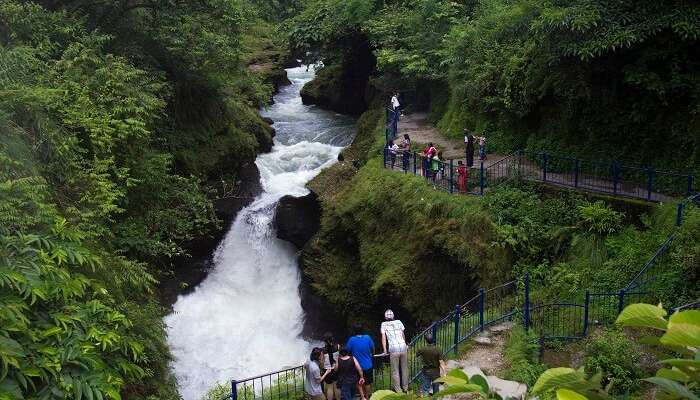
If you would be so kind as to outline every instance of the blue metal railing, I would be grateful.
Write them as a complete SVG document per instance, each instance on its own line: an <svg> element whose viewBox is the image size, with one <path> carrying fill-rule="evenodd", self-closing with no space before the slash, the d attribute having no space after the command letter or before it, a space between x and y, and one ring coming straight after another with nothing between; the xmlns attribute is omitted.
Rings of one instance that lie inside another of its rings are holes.
<svg viewBox="0 0 700 400"><path fill-rule="evenodd" d="M656 170L646 167L627 165L614 161L588 160L548 153L519 150L491 164L480 163L469 169L469 189L462 191L458 186L457 160L439 160L439 173L433 173L430 159L416 152L392 152L389 148L384 148L384 167L427 177L437 188L454 193L483 194L485 189L493 188L506 183L521 179L540 182L585 191L656 202L671 201L679 197L692 195L694 180L693 175Z"/></svg>
<svg viewBox="0 0 700 400"><path fill-rule="evenodd" d="M666 254L673 244L674 231L623 289L615 292L591 292L587 290L579 301L559 301L543 304L535 304L530 297L531 285L529 273L524 275L522 282L511 281L491 289L480 289L477 294L414 336L408 345L408 354L411 384L417 379L423 366L416 352L426 344L425 335L430 332L435 339L436 345L444 354L457 353L460 344L484 331L488 326L507 320L521 319L526 329L535 331L542 340L575 340L587 336L591 326L612 324L625 306L653 298L652 288L646 286L653 281L660 258ZM226 397L235 400L297 400L304 396L304 366L296 366L232 382L232 394ZM387 366L380 361L374 370L374 389L390 389L390 374ZM401 165L402 172L418 174L420 155L408 152L409 165ZM688 197L681 202L685 206L676 208L684 212L689 205L694 204L700 207L700 193ZM674 312L684 309L700 307L700 300L675 308ZM683 213L675 219L677 227L683 223ZM500 165L514 165L509 161ZM385 157L385 167L388 161L391 157Z"/></svg>

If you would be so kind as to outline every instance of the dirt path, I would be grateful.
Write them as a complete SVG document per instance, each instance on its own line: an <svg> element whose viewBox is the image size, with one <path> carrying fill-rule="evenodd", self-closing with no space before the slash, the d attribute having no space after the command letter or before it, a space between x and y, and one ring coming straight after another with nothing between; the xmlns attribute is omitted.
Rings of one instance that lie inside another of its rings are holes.
<svg viewBox="0 0 700 400"><path fill-rule="evenodd" d="M465 146L463 140L452 139L446 137L435 127L428 121L428 117L426 113L413 113L402 117L401 118L398 125L399 139L405 134L409 134L412 143L428 144L432 142L439 150L443 152L443 158L448 159L460 160L465 160ZM484 166L490 165L505 157L503 155L493 154L487 154L487 159ZM476 146L475 157L475 163L478 163L478 146ZM422 149L414 148L419 151Z"/></svg>
<svg viewBox="0 0 700 400"><path fill-rule="evenodd" d="M478 367L487 375L500 375L508 366L504 358L504 352L506 339L510 330L513 326L513 322L506 322L487 328L486 332L472 339L470 348L457 360L453 361L453 367L467 368L474 367Z"/></svg>
<svg viewBox="0 0 700 400"><path fill-rule="evenodd" d="M678 200L671 196L656 192L649 194L647 188L636 180L632 182L621 179L616 187L610 179L603 179L595 174L581 173L577 181L571 171L563 173L548 171L546 177L546 183L582 191L593 192L660 202L670 202ZM459 160L465 161L465 146L463 140L447 138L435 127L428 120L427 113L414 113L401 117L398 127L399 137L408 133L413 143L413 150L419 153L423 150L418 147L432 142L443 154L443 159L454 160L455 166ZM486 170L486 180L496 179L507 175L510 170L516 167L526 180L539 181L545 181L541 166L530 160L515 157L505 161L492 168L488 168L509 156L500 154L489 153L487 144L487 157L484 163ZM469 175L475 178L476 170L480 164L478 157L478 145L473 168ZM473 193L476 187L472 185L470 189ZM394 168L402 169L400 165ZM475 182L472 177L470 182Z"/></svg>

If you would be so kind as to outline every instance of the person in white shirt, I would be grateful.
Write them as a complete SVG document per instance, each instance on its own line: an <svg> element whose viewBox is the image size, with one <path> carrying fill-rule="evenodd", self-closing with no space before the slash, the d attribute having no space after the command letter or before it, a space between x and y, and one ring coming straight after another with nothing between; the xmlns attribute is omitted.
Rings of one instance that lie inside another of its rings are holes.
<svg viewBox="0 0 700 400"><path fill-rule="evenodd" d="M385 315L385 321L381 325L381 335L382 345L384 353L389 353L390 358L392 386L397 393L408 391L409 377L409 373L407 355L407 347L404 332L404 326L400 320L394 319L394 314L392 310L386 310Z"/></svg>
<svg viewBox="0 0 700 400"><path fill-rule="evenodd" d="M394 111L394 112L398 112L400 107L400 104L398 99L399 95L398 92L395 92L393 96L391 98L391 104Z"/></svg>
<svg viewBox="0 0 700 400"><path fill-rule="evenodd" d="M392 140L390 140L388 146L389 151L390 155L391 167L393 169L395 165L396 157L398 153L399 149L399 146Z"/></svg>

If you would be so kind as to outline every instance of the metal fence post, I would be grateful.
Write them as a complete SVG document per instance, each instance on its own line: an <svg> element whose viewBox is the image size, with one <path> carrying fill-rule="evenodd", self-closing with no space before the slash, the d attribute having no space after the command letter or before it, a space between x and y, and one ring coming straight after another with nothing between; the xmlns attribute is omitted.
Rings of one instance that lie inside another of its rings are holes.
<svg viewBox="0 0 700 400"><path fill-rule="evenodd" d="M588 329L589 313L590 297L590 293L587 289L585 293L584 310L583 332L583 334L584 338L587 334Z"/></svg>
<svg viewBox="0 0 700 400"><path fill-rule="evenodd" d="M524 302L523 309L524 323L524 327L526 331L530 328L530 299L529 299L530 281L529 272L525 274L524 281Z"/></svg>
<svg viewBox="0 0 700 400"><path fill-rule="evenodd" d="M484 331L485 319L484 311L485 307L485 291L482 287L479 290L480 299L479 300L479 317L480 331L482 332Z"/></svg>
<svg viewBox="0 0 700 400"><path fill-rule="evenodd" d="M625 290L623 289L621 289L618 294L618 314L620 314L623 310L624 306L624 302Z"/></svg>
<svg viewBox="0 0 700 400"><path fill-rule="evenodd" d="M685 204L681 202L682 203L678 203L677 207L676 226L680 227L682 225L683 221L683 216Z"/></svg>
<svg viewBox="0 0 700 400"><path fill-rule="evenodd" d="M543 181L546 182L547 180L547 172L548 156L546 152L544 152L543 155Z"/></svg>
<svg viewBox="0 0 700 400"><path fill-rule="evenodd" d="M574 187L578 189L579 183L580 163L580 162L579 158L578 160L577 158L575 161L575 174Z"/></svg>
<svg viewBox="0 0 700 400"><path fill-rule="evenodd" d="M231 400L237 400L237 382L236 380L232 380L231 383L231 387L232 391L231 396Z"/></svg>
<svg viewBox="0 0 700 400"><path fill-rule="evenodd" d="M440 345L437 342L437 330L438 328L437 321L436 321L432 324L431 329L431 330L433 338L436 342L436 344Z"/></svg>
<svg viewBox="0 0 700 400"><path fill-rule="evenodd" d="M416 152L413 152L413 169L414 177L417 173L417 161Z"/></svg>
<svg viewBox="0 0 700 400"><path fill-rule="evenodd" d="M450 168L449 175L449 192L452 193L454 192L454 183L453 176L454 178L453 171L453 159L450 159L449 162L449 170Z"/></svg>
<svg viewBox="0 0 700 400"><path fill-rule="evenodd" d="M480 193L482 196L484 192L485 182L485 173L483 160L480 164Z"/></svg>
<svg viewBox="0 0 700 400"><path fill-rule="evenodd" d="M460 304L455 306L454 321L454 352L456 356L458 353L458 346L460 339L459 335L460 329L460 314L461 308Z"/></svg>
<svg viewBox="0 0 700 400"><path fill-rule="evenodd" d="M618 164L614 162L612 165L613 173L613 193L617 195L619 183L619 168Z"/></svg>
<svg viewBox="0 0 700 400"><path fill-rule="evenodd" d="M654 171L650 167L647 171L648 176L647 183L647 200L651 200L652 196L653 188L653 181Z"/></svg>

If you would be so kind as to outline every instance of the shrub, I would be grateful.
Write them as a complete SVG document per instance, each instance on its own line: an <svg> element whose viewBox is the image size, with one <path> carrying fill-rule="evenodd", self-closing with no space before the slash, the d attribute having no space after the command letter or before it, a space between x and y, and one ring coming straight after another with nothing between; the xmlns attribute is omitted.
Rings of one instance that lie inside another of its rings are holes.
<svg viewBox="0 0 700 400"><path fill-rule="evenodd" d="M620 329L611 329L591 339L585 347L584 369L589 376L598 372L602 373L604 385L611 384L611 394L618 394L634 392L639 386L638 380L642 375L642 370L638 367L641 356L634 342L626 337Z"/></svg>
<svg viewBox="0 0 700 400"><path fill-rule="evenodd" d="M523 327L517 325L511 332L506 342L504 354L510 366L504 373L504 378L524 383L529 386L533 385L541 373L545 371L547 367L538 360L539 347L536 335L531 331L526 333Z"/></svg>

